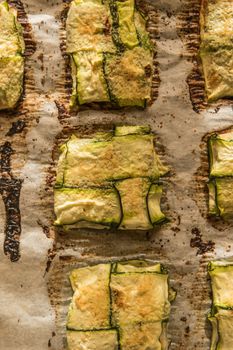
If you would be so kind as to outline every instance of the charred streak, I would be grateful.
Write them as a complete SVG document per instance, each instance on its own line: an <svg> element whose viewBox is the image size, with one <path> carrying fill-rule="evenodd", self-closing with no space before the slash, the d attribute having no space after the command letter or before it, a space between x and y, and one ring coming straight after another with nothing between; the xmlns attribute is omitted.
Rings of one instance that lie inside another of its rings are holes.
<svg viewBox="0 0 233 350"><path fill-rule="evenodd" d="M19 204L20 195L22 183L21 179L14 178L11 171L11 157L14 152L11 146L11 142L5 142L5 144L0 147L1 160L0 161L0 193L2 197L4 203L6 215L5 231L4 250L5 255L9 256L12 262L18 261L20 257L20 245L21 223L21 218Z"/></svg>
<svg viewBox="0 0 233 350"><path fill-rule="evenodd" d="M13 122L11 127L7 133L6 132L6 136L12 136L17 133L21 133L24 129L26 126L26 122L24 120L20 119L15 122Z"/></svg>

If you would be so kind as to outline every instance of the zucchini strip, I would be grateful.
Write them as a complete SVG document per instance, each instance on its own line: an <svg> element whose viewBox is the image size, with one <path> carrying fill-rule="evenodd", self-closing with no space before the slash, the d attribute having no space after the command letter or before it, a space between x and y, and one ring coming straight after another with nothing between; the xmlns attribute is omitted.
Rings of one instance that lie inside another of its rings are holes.
<svg viewBox="0 0 233 350"><path fill-rule="evenodd" d="M216 185L214 180L212 180L207 184L209 192L208 209L209 215L212 215L219 216L220 214L217 204L217 200Z"/></svg>
<svg viewBox="0 0 233 350"><path fill-rule="evenodd" d="M117 7L119 22L119 27L118 27L120 39L124 45L131 49L132 48L139 45L139 42L135 25L134 19L135 1L133 0L126 0L122 1L117 1Z"/></svg>
<svg viewBox="0 0 233 350"><path fill-rule="evenodd" d="M210 169L210 176L214 177L233 176L233 141L231 140L225 140L218 137L211 137L209 143L209 147Z"/></svg>
<svg viewBox="0 0 233 350"><path fill-rule="evenodd" d="M103 185L109 182L128 178L145 177L152 179L157 179L169 169L163 166L159 158L155 152L153 141L154 138L152 134L146 135L128 135L117 137L113 137L106 141L101 141L94 139L79 139L74 136L67 142L67 147L66 166L64 172L64 186Z"/></svg>
<svg viewBox="0 0 233 350"><path fill-rule="evenodd" d="M163 192L162 186L157 184L152 184L148 192L147 203L150 220L152 224L153 225L157 224L165 220L166 218L164 214L161 210L160 203L162 195L162 190Z"/></svg>
<svg viewBox="0 0 233 350"><path fill-rule="evenodd" d="M228 220L232 219L233 217L233 178L216 178L215 182L216 184L216 200L217 198L216 204L219 210L220 215L223 219Z"/></svg>
<svg viewBox="0 0 233 350"><path fill-rule="evenodd" d="M94 51L80 51L73 54L73 59L75 64L77 68L76 72L76 76L73 76L73 81L76 80L76 83L74 83L73 88L72 99L71 104L73 104L73 98L81 105L86 103L97 102L105 102L109 101L108 90L103 71L103 60L104 58L102 53L98 53ZM73 70L73 74L75 74L75 70ZM77 91L77 97L75 95Z"/></svg>
<svg viewBox="0 0 233 350"><path fill-rule="evenodd" d="M170 303L168 299L168 278L167 274L151 273L143 273L127 272L129 273L112 274L111 281L112 304L113 320L113 325L122 327L128 324L133 324L139 322L155 322L167 319L170 311Z"/></svg>
<svg viewBox="0 0 233 350"><path fill-rule="evenodd" d="M121 262L117 263L114 268L114 272L116 273L135 272L140 272L138 273L144 272L148 272L148 271L161 273L162 271L162 267L160 263L154 264L150 264L147 262L143 260L128 260L130 261Z"/></svg>
<svg viewBox="0 0 233 350"><path fill-rule="evenodd" d="M127 106L135 106L144 107L146 103L150 101L151 97L151 90L153 71L153 64L151 52L140 47L135 47L135 48L116 55L106 55L105 65L104 69L110 92L120 107Z"/></svg>
<svg viewBox="0 0 233 350"><path fill-rule="evenodd" d="M208 265L208 271L211 278L211 282L213 297L213 310L217 307L228 309L226 308L233 308L233 263L230 264L220 265L212 263Z"/></svg>
<svg viewBox="0 0 233 350"><path fill-rule="evenodd" d="M111 264L101 264L95 266L77 269L72 271L70 278L71 283L74 293L69 309L67 320L67 328L75 330L92 330L108 328L111 326L109 322L110 318L109 314L110 306L109 283L109 277L111 269Z"/></svg>
<svg viewBox="0 0 233 350"><path fill-rule="evenodd" d="M134 179L128 179L120 181L116 183L116 187L119 193L121 200L123 216L119 229L141 229L145 230L153 227L151 224L148 214L147 207L147 195L151 184L149 180L145 178L136 178Z"/></svg>
<svg viewBox="0 0 233 350"><path fill-rule="evenodd" d="M87 1L72 1L68 13L66 25L67 39L67 53L76 53L80 51L90 51L98 53L107 52L115 52L116 50L115 46L112 40L111 32L112 24L111 16L108 4L104 4L100 1L85 0Z"/></svg>
<svg viewBox="0 0 233 350"><path fill-rule="evenodd" d="M150 323L140 323L127 325L121 328L120 329L120 348L124 350L130 350L132 349L137 350L158 349L162 349L160 338L163 331L162 322L152 322ZM165 349L167 348L162 348Z"/></svg>
<svg viewBox="0 0 233 350"><path fill-rule="evenodd" d="M105 189L97 188L55 188L54 192L55 202L55 213L57 218L54 225L72 225L82 221L95 223L110 227L119 224L121 217L120 205L118 195L114 188Z"/></svg>

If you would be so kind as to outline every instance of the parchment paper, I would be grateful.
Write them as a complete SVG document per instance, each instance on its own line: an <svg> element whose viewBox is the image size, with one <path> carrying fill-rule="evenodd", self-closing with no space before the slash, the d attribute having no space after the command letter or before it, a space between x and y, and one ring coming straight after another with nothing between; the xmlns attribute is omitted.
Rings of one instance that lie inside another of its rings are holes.
<svg viewBox="0 0 233 350"><path fill-rule="evenodd" d="M171 284L177 291L177 298L172 307L169 326L170 350L209 349L210 339L210 328L205 318L211 304L210 289L206 268L209 259L232 256L232 227L227 225L216 224L207 219L206 195L204 191L207 178L205 173L206 161L205 153L206 143L202 139L209 132L226 128L232 125L233 112L230 104L221 107L217 112L212 108L204 109L199 113L194 112L189 95L189 87L186 80L193 67L187 47L178 32L180 17L187 4L186 0L151 0L151 4L157 9L159 32L157 42L157 58L160 78L159 95L153 106L144 111L95 111L89 110L70 116L58 109L55 101L59 103L67 98L67 91L65 87L65 61L60 49L62 33L61 14L65 5L61 1L23 0L37 47L35 53L26 60L27 73L25 98L23 102L27 124L22 133L11 136L5 136L11 125L19 116L0 115L0 126L1 144L8 140L15 152L12 157L12 171L15 176L23 180L20 199L22 230L20 241L20 260L12 263L0 248L0 350L60 350L65 349L65 318L72 293L68 280L69 271L74 267L106 261L136 257L145 257L159 261L169 268ZM52 187L56 157L55 146L63 130L73 126L94 128L98 125L106 123L149 124L164 147L164 160L171 168L171 175L165 179L166 197L163 206L171 222L152 232L89 232L85 229L77 234L62 235L55 232L52 225L53 215L53 204ZM0 199L0 247L4 242L5 208Z"/></svg>

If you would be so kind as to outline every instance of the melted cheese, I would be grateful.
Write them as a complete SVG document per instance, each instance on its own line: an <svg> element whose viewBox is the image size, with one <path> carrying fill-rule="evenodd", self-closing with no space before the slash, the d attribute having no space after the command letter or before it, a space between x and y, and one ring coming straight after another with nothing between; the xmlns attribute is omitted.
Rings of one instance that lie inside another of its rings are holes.
<svg viewBox="0 0 233 350"><path fill-rule="evenodd" d="M94 189L88 188L79 189L63 188L58 188L54 190L54 210L57 218L55 222L56 225L61 225L74 224L81 221L88 221L108 225L115 224L119 224L121 215L120 205L118 195L114 189L104 189L98 188Z"/></svg>
<svg viewBox="0 0 233 350"><path fill-rule="evenodd" d="M76 80L77 88L77 98L80 104L83 104L93 102L100 102L109 101L109 97L103 71L103 54L92 51L88 52L83 51L73 54L73 59L77 67L76 76L73 80Z"/></svg>

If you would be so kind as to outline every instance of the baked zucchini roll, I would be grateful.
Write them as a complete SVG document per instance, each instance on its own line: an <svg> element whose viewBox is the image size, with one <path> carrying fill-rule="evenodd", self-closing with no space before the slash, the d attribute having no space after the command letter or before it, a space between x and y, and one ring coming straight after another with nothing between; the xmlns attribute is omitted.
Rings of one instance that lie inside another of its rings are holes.
<svg viewBox="0 0 233 350"><path fill-rule="evenodd" d="M233 219L233 132L228 132L226 133L216 133L211 136L208 141L209 165L209 173L210 179L208 184L209 194L209 215L221 216L225 219Z"/></svg>
<svg viewBox="0 0 233 350"><path fill-rule="evenodd" d="M174 291L169 287L168 278L168 274L162 265L139 260L132 260L119 263L103 264L76 269L71 272L70 277L72 288L74 292L67 318L67 341L69 350L93 349L98 350L114 350L118 349L127 350L144 350L148 349L159 350L166 350L168 345L167 334L167 324L170 312L170 303L175 297Z"/></svg>
<svg viewBox="0 0 233 350"><path fill-rule="evenodd" d="M25 49L22 31L22 28L17 19L17 11L8 5L7 1L0 2L0 81L1 79L0 88L0 110L7 109L11 109L15 107L22 93L23 87L24 61L23 54Z"/></svg>
<svg viewBox="0 0 233 350"><path fill-rule="evenodd" d="M221 98L233 97L233 44L232 40L233 32L233 8L231 0L208 0L202 2L200 22L200 32L201 36L200 57L201 57L205 83L205 88L208 100L209 101L214 101Z"/></svg>
<svg viewBox="0 0 233 350"><path fill-rule="evenodd" d="M61 147L61 154L58 162L56 183L54 191L54 202L56 218L55 225L62 226L67 229L84 227L97 228L105 228L136 229L147 230L166 219L160 207L160 203L162 195L162 185L159 178L169 171L162 163L154 149L154 136L148 127L132 126L115 127L114 132L98 134L91 138L79 138L74 135Z"/></svg>
<svg viewBox="0 0 233 350"><path fill-rule="evenodd" d="M72 0L66 21L67 40L66 42L67 52L70 56L73 85L71 101L71 108L80 105L94 103L109 103L115 106L121 107L126 106L136 106L145 107L151 98L151 90L153 71L153 56L152 47L146 27L146 19L142 13L136 8L134 0L115 1L115 0L106 1L94 0Z"/></svg>
<svg viewBox="0 0 233 350"><path fill-rule="evenodd" d="M213 299L212 302L212 308L208 318L211 323L212 327L212 333L211 350L228 350L233 348L233 280L233 261L220 260L210 262L208 266L208 271L211 278L212 294Z"/></svg>

